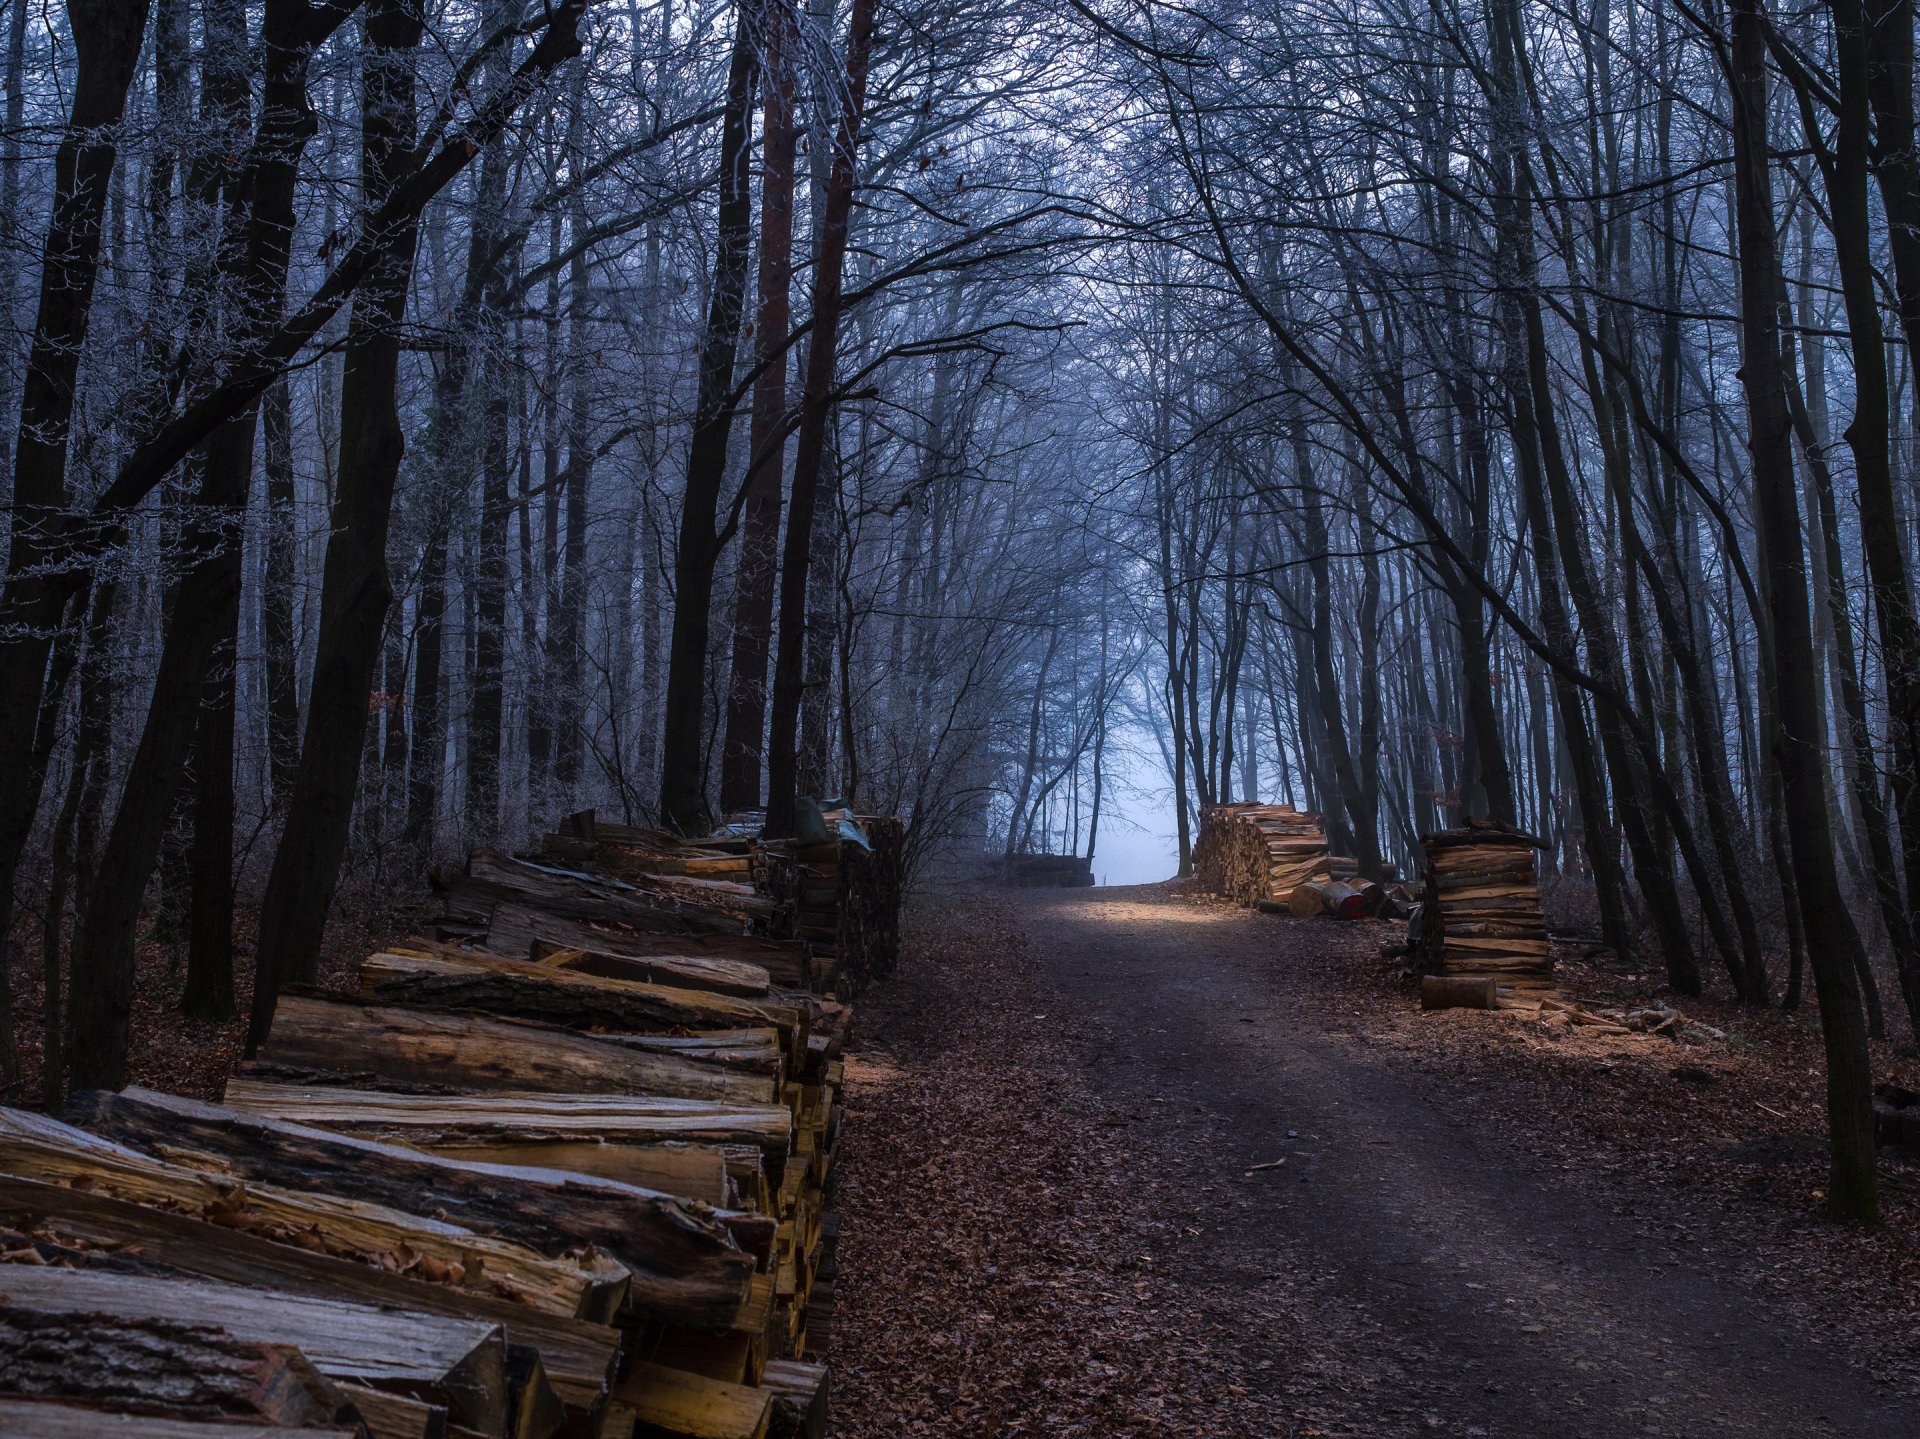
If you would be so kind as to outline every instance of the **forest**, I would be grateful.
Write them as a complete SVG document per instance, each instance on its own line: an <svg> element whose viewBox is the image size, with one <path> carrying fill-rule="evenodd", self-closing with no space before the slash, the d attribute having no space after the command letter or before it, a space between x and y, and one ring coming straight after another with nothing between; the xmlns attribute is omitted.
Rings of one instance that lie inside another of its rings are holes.
<svg viewBox="0 0 1920 1439"><path fill-rule="evenodd" d="M1129 785L1160 795L1184 874L1203 807L1256 798L1311 808L1364 873L1419 867L1423 834L1482 818L1543 837L1542 872L1590 897L1599 942L1660 971L1670 992L1818 1013L1833 1217L1869 1221L1878 1210L1871 1041L1920 1037L1920 372L1920 154L1912 0L1767 7L1762 0L848 0L12 0L4 9L0 201L0 412L9 433L0 606L0 1088L37 1053L38 1103L124 1083L139 953L158 936L185 956L179 1006L218 1019L250 995L256 1040L281 988L314 981L330 915L383 898L471 845L516 847L576 810L693 835L753 809L779 837L816 801L902 817L910 875L1032 852L1093 854Z"/></svg>

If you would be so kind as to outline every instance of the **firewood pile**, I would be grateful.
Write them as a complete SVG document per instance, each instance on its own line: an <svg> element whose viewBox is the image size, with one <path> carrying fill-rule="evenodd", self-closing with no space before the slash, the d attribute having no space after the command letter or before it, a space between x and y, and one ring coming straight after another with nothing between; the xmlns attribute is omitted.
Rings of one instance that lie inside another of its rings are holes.
<svg viewBox="0 0 1920 1439"><path fill-rule="evenodd" d="M1296 888L1332 879L1327 841L1317 816L1298 811L1292 805L1271 805L1249 802L1208 807L1201 812L1200 830L1194 853L1194 876L1200 888L1249 906L1263 904L1287 906Z"/></svg>
<svg viewBox="0 0 1920 1439"><path fill-rule="evenodd" d="M835 809L824 814L829 837L812 842L771 841L761 848L766 868L764 887L775 903L792 910L793 934L811 947L823 987L855 993L869 983L894 973L899 958L899 912L903 897L905 828L899 817L859 815Z"/></svg>
<svg viewBox="0 0 1920 1439"><path fill-rule="evenodd" d="M1503 988L1542 989L1551 987L1552 959L1539 898L1535 854L1542 842L1530 835L1486 821L1470 821L1465 828L1424 836L1427 866L1417 935L1410 935L1416 970L1427 975L1493 977Z"/></svg>
<svg viewBox="0 0 1920 1439"><path fill-rule="evenodd" d="M808 988L806 945L746 934L731 900L703 906L655 886L648 871L608 874L578 848L560 866L476 854L465 875L442 886L447 910L436 932L366 958L357 995L293 989L280 996L266 1040L214 1106L142 1089L75 1095L65 1119L0 1109L0 1433L85 1437L105 1430L139 1439L239 1439L243 1435L490 1436L494 1439L666 1435L721 1439L824 1434L827 1372L816 1360L831 1323L834 1227L823 1198L839 1129L841 1060L852 1012Z"/></svg>
<svg viewBox="0 0 1920 1439"><path fill-rule="evenodd" d="M1071 888L1092 887L1095 883L1091 857L1074 854L1017 853L990 858L980 866L982 876L1015 888Z"/></svg>

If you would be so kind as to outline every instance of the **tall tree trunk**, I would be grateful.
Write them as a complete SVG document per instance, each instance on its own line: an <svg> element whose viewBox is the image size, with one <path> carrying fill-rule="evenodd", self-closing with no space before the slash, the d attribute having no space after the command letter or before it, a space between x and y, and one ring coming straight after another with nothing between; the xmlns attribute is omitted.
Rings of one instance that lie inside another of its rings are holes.
<svg viewBox="0 0 1920 1439"><path fill-rule="evenodd" d="M1781 288L1767 131L1766 20L1759 0L1731 0L1731 71L1738 258L1744 350L1741 372L1748 410L1750 451L1760 533L1760 558L1778 681L1778 725L1769 739L1782 775L1795 875L1808 931L1821 939L1809 952L1825 1040L1831 1153L1827 1209L1837 1218L1870 1221L1877 1217L1877 1178L1870 1063L1853 952L1860 943L1839 885L1822 771L1824 726L1815 701L1812 643L1781 353L1778 299Z"/></svg>
<svg viewBox="0 0 1920 1439"><path fill-rule="evenodd" d="M827 443L842 304L842 291L873 29L875 0L852 0L845 63L846 84L834 142L815 266L811 330L780 580L780 613L769 743L767 835L774 837L792 834L795 814L800 709L803 696L808 584L818 494Z"/></svg>
<svg viewBox="0 0 1920 1439"><path fill-rule="evenodd" d="M755 337L756 378L751 412L749 459L733 614L731 667L721 765L720 805L726 813L760 805L768 672L770 658L787 413L787 350L790 327L794 192L798 132L794 115L794 79L787 12L782 5L769 5L762 83L763 148Z"/></svg>
<svg viewBox="0 0 1920 1439"><path fill-rule="evenodd" d="M1875 98L1879 99L1889 158L1881 170L1890 231L1920 219L1920 196L1905 187L1919 182L1913 167L1912 26L1891 15L1885 30L1870 34L1868 14L1860 0L1832 0L1839 101L1834 153L1826 165L1833 237L1847 319L1854 378L1854 418L1844 433L1854 457L1861 535L1878 619L1893 743L1892 788L1901 826L1908 897L1920 895L1920 629L1904 543L1908 531L1895 500L1889 438L1891 416L1885 342L1873 255L1869 177ZM1920 1043L1920 956L1910 944L1898 952L1899 976L1915 1041ZM1894 253L1920 264L1912 236L1896 239ZM1906 56L1889 61L1877 48L1889 40L1906 42ZM1897 83L1906 87L1899 97L1890 93Z"/></svg>
<svg viewBox="0 0 1920 1439"><path fill-rule="evenodd" d="M257 410L249 403L209 437L199 489L180 537L190 562L175 594L145 724L102 857L100 882L85 918L84 970L75 965L73 1072L76 1086L111 1088L123 1084L134 974L134 939L139 913L215 669L237 628L242 553L240 529L252 473ZM283 311L299 160L316 127L305 93L313 50L347 17L343 10L317 20L304 0L276 0L265 12L262 35L265 69L259 118L244 182L244 245L237 261L238 307L235 323L243 344L254 344L277 324ZM224 851L218 860L202 853L212 870L227 869L225 883L209 880L209 907L225 900L226 941L221 943L220 918L203 908L199 974L188 987L194 1003L216 1013L231 979L216 972L231 963L231 730L226 736L225 809L211 818L208 845Z"/></svg>
<svg viewBox="0 0 1920 1439"><path fill-rule="evenodd" d="M675 587L662 744L660 813L663 823L691 833L708 819L704 761L708 659L713 581L720 546L716 528L733 418L730 400L748 269L751 214L750 164L752 103L755 89L755 49L749 0L739 0L722 131L718 230L711 290L701 348L695 418L689 450L675 565Z"/></svg>
<svg viewBox="0 0 1920 1439"><path fill-rule="evenodd" d="M0 811L0 904L10 922L15 873L39 804L52 735L37 730L48 661L68 589L43 579L41 571L62 565L68 501L67 462L79 367L86 344L119 127L142 48L148 10L146 0L69 0L75 55L71 110L55 156L52 207L43 249L37 313L23 380L15 452L6 579L0 586ZM0 965L0 993L9 990L5 965ZM12 927L0 922L0 937Z"/></svg>
<svg viewBox="0 0 1920 1439"><path fill-rule="evenodd" d="M265 489L265 538L261 593L261 627L265 676L270 787L276 807L282 808L291 787L299 749L298 641L295 616L295 587L297 580L297 541L294 512L295 492L291 400L287 381L283 377L267 389L261 404Z"/></svg>
<svg viewBox="0 0 1920 1439"><path fill-rule="evenodd" d="M397 401L400 329L412 276L419 224L412 216L381 237L384 255L354 303L346 342L341 403L341 454L330 518L308 718L287 817L262 899L249 1051L266 1035L280 987L288 983L311 983L317 974L323 934L351 824L368 721L370 691L392 595L386 551L394 485L405 450ZM372 213L411 172L415 127L414 53L424 29L418 0L371 0L367 17L361 128L364 208Z"/></svg>

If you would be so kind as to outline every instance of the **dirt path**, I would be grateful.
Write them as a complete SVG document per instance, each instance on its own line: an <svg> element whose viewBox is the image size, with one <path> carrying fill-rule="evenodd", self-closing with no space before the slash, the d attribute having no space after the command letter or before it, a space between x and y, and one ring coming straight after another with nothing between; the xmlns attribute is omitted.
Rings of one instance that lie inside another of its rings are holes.
<svg viewBox="0 0 1920 1439"><path fill-rule="evenodd" d="M851 1398L843 1434L1012 1432L1552 1436L1852 1436L1881 1439L1920 1434L1920 1412L1898 1388L1855 1369L1776 1313L1686 1226L1670 1224L1657 1195L1543 1167L1506 1126L1477 1123L1483 1100L1472 1092L1438 1092L1325 976L1323 927L1193 903L1159 887L1034 894L1007 905L1011 935L977 972L908 978L865 1024L897 1095L921 1085L918 1117L889 1152L885 1201L910 1199L915 1144L938 1143L949 1166L929 1173L921 1202L937 1206L941 1182L1013 1183L969 1163L1037 1174L1056 1161L1081 1180L1067 1220L1113 1261L1101 1278L1120 1311L1118 1341L1083 1308L1043 1316L1024 1340L1051 1355L1049 1374L1093 1376L1116 1414L1012 1384L947 1428L940 1405L915 1407L916 1385L965 1402L1019 1354L1025 1316L998 1303L1010 1283L1084 1285L1086 1264L1014 1252L951 1314L940 1292L974 1267L961 1249L999 1246L1022 1221L1019 1208L975 1198L942 1236L953 1248L920 1274L895 1221L882 1253L848 1255L842 1285ZM947 1108L970 1084L1003 1116L998 1134L941 1136ZM889 1120L885 1083L863 1098L856 1081L852 1134ZM851 1209L881 1201L880 1179L855 1147ZM955 1375L944 1348L986 1320L988 1333ZM1024 1093L1045 1098L1036 1132L1004 1115ZM1013 1045L1013 1081L986 1072ZM1145 1410L1129 1399L1176 1371ZM888 1336L911 1313L919 1338ZM998 992L984 1005L972 999L983 979ZM1150 1320L1128 1301L1145 1291Z"/></svg>

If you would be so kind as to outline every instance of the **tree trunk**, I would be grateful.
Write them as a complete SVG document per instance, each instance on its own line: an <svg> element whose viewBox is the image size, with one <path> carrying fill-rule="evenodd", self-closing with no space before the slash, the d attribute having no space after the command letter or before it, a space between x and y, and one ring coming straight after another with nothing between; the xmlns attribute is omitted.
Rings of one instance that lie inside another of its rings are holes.
<svg viewBox="0 0 1920 1439"><path fill-rule="evenodd" d="M660 815L664 824L692 833L708 820L704 752L713 579L720 548L716 525L733 419L730 400L748 268L751 217L750 152L756 58L749 0L739 0L723 125L720 171L722 179L713 277L701 349L698 389L675 561L675 586L662 745Z"/></svg>
<svg viewBox="0 0 1920 1439"><path fill-rule="evenodd" d="M55 157L52 207L42 258L38 310L25 368L15 452L6 581L0 585L0 734L8 737L0 764L0 897L10 918L14 876L41 797L49 738L36 733L46 670L68 587L45 579L43 569L61 566L68 499L67 460L78 373L86 342L116 148L117 131L142 50L148 7L146 0L72 0L68 7L76 55L71 111Z"/></svg>
<svg viewBox="0 0 1920 1439"><path fill-rule="evenodd" d="M788 53L790 25L783 6L769 6L762 83L763 147L757 307L754 324L758 375L753 393L749 453L733 616L731 669L721 767L720 802L723 813L753 808L760 804L765 723L787 414L787 380L795 174L798 130L794 122L794 73Z"/></svg>
<svg viewBox="0 0 1920 1439"><path fill-rule="evenodd" d="M875 0L853 0L849 21L841 115L835 136L815 267L811 331L780 580L780 614L769 744L767 835L778 838L793 833L796 798L799 717L803 695L808 583L817 501L827 442L842 304L842 290L874 20Z"/></svg>
<svg viewBox="0 0 1920 1439"><path fill-rule="evenodd" d="M1822 770L1824 728L1816 706L1811 635L1780 344L1780 286L1767 126L1766 29L1760 0L1733 0L1731 7L1731 65L1738 257L1744 352L1741 372L1746 399L1764 585L1779 689L1778 729L1769 738L1783 779L1795 874L1808 933L1820 936L1809 955L1819 1001L1827 1064L1827 1094L1831 1144L1828 1209L1835 1218L1871 1221L1877 1217L1877 1181L1870 1062L1852 951L1860 945L1836 872Z"/></svg>
<svg viewBox="0 0 1920 1439"><path fill-rule="evenodd" d="M385 557L394 486L405 448L397 401L400 326L411 284L418 226L411 217L384 236L386 254L355 302L346 343L342 392L340 469L336 479L320 601L320 618L307 723L285 828L274 858L262 904L249 1047L264 1038L280 986L316 978L324 929L350 829L369 712L368 700L392 594ZM414 54L424 26L413 0L373 0L367 17L362 126L362 167L365 208L374 212L408 175L414 140Z"/></svg>
<svg viewBox="0 0 1920 1439"><path fill-rule="evenodd" d="M237 627L242 555L240 528L252 475L256 411L248 404L210 436L199 490L180 538L192 561L174 597L149 710L101 861L102 881L84 918L85 940L75 966L73 1074L76 1085L107 1088L123 1083L134 977L134 939L139 913L221 648ZM304 0L279 0L266 11L262 35L267 66L257 129L244 180L244 250L235 263L240 308L235 323L244 343L276 327L282 314L295 213L295 189L301 153L316 127L305 94L312 47L326 38L327 25L315 26ZM224 852L218 860L200 856L214 876L205 904L226 903L225 922L202 909L201 972L189 997L214 1013L231 978L207 971L231 960L231 729L226 731L226 802L208 842ZM335 27L347 18L344 10L327 17Z"/></svg>

